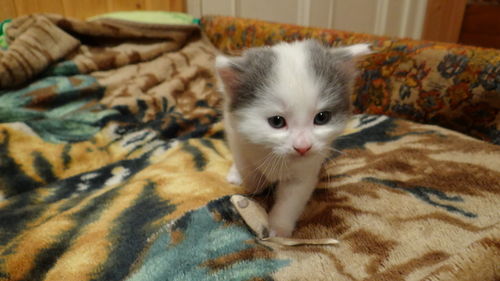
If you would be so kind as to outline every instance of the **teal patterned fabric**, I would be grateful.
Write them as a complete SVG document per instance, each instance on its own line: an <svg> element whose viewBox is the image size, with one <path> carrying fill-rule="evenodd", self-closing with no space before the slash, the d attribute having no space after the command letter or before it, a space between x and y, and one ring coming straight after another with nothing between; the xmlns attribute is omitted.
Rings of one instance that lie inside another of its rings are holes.
<svg viewBox="0 0 500 281"><path fill-rule="evenodd" d="M0 91L0 122L23 122L45 140L51 142L71 142L87 140L100 130L103 125L112 117L117 115L118 111L106 108L94 102L101 98L105 88L97 83L94 77L86 75L71 75L73 71L69 71L68 76L50 76L39 80L21 89ZM64 71L59 71L59 75L65 75Z"/></svg>
<svg viewBox="0 0 500 281"><path fill-rule="evenodd" d="M146 248L146 252L141 255L141 267L126 280L130 281L165 280L179 281L184 280L237 280L270 279L270 274L287 265L292 261L287 260L268 258L258 258L246 260L234 259L225 259L223 257L243 255L248 250L262 247L254 241L254 236L242 222L234 208L231 204L228 197L226 197L210 202L207 206L189 213L152 237L150 244ZM182 233L183 239L177 242L172 236L176 233ZM217 258L221 264L217 265ZM170 266L161 266L166 263Z"/></svg>
<svg viewBox="0 0 500 281"><path fill-rule="evenodd" d="M8 25L8 23L12 21L11 19L7 19L0 22L0 50L3 49L7 49L8 47L8 45L7 40L5 35L5 31Z"/></svg>

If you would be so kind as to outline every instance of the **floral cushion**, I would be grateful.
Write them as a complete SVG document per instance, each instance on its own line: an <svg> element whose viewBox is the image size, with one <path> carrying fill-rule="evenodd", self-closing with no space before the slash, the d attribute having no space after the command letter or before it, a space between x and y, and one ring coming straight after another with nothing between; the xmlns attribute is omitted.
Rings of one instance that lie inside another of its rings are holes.
<svg viewBox="0 0 500 281"><path fill-rule="evenodd" d="M352 99L355 113L381 114L446 127L500 145L500 50L479 48L461 45L385 37L341 31L265 22L256 20L216 16L204 16L201 21L202 28L213 44L222 51L231 54L238 54L245 48L274 44L281 41L290 41L308 38L315 38L332 46L353 44L363 42L371 42L376 53L357 63L360 69L359 78L356 82Z"/></svg>

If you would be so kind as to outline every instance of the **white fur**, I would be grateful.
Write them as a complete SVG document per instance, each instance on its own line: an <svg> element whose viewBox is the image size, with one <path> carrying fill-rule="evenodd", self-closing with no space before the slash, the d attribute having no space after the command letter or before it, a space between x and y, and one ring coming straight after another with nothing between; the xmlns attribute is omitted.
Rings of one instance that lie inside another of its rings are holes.
<svg viewBox="0 0 500 281"><path fill-rule="evenodd" d="M230 183L236 185L240 185L244 182L243 181L239 172L235 164L233 164L230 168L229 172L228 172L226 180Z"/></svg>
<svg viewBox="0 0 500 281"><path fill-rule="evenodd" d="M342 50L346 50L349 51L352 56L360 56L370 54L374 52L370 49L371 44L363 43L360 44L357 44L343 47L339 48L333 48L332 51Z"/></svg>
<svg viewBox="0 0 500 281"><path fill-rule="evenodd" d="M221 55L220 55L216 57L215 64L216 68L220 69L221 68L227 67L229 66L231 61L230 60L228 57Z"/></svg>
<svg viewBox="0 0 500 281"><path fill-rule="evenodd" d="M270 212L270 221L271 233L280 236L290 236L298 219L317 184L319 172L331 143L343 130L346 120L340 120L336 123L325 126L316 126L313 122L315 115L323 110L327 101L322 99L320 93L320 81L314 75L307 56L306 46L302 41L289 44L284 43L271 47L277 56L277 60L274 66L272 83L262 90L266 93L254 104L233 112L228 111L228 95L226 95L226 103L224 117L227 138L233 154L234 164L227 176L228 181L235 184L241 183L253 193L257 193L271 182L279 181L275 195L275 203ZM275 129L269 125L267 119L276 115L284 116L287 123L287 128ZM366 52L367 44L348 47L351 53L358 55ZM215 66L219 69L230 65L230 59L218 56ZM301 156L294 150L294 146L308 146L312 146L305 156Z"/></svg>

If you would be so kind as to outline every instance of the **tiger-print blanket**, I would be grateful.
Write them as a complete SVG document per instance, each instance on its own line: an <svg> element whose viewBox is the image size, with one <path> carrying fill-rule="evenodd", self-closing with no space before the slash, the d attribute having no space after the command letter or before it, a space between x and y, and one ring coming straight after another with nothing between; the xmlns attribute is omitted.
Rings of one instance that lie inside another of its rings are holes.
<svg viewBox="0 0 500 281"><path fill-rule="evenodd" d="M52 15L37 15L14 20L8 28L9 48L0 53L0 280L382 280L498 280L500 260L500 147L445 129L382 116L355 115L344 135L333 144L340 152L326 162L318 186L293 236L301 238L338 238L339 245L287 247L260 243L230 202L230 195L244 193L243 188L226 183L225 176L231 164L231 155L224 140L219 108L220 96L216 90L212 66L215 50L203 39L196 27L174 27L113 21L83 22ZM256 199L265 205L269 197L264 194Z"/></svg>

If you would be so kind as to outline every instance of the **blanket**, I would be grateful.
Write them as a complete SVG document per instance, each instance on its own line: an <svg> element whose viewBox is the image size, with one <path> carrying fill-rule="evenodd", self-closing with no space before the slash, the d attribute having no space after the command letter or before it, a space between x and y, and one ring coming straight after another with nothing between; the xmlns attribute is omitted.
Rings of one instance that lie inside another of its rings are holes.
<svg viewBox="0 0 500 281"><path fill-rule="evenodd" d="M306 239L337 238L340 244L288 246L262 242L245 222L230 197L245 192L244 188L226 183L225 176L232 162L231 154L225 141L220 109L221 100L213 70L213 58L217 52L195 26L174 26L103 19L87 22L50 15L33 15L13 20L7 31L9 48L0 53L0 280L390 280L498 280L500 259L500 147L445 129L382 116L355 114L343 135L331 145L338 151L324 165L317 188L299 222L293 237ZM271 189L252 199L267 208L272 202Z"/></svg>

